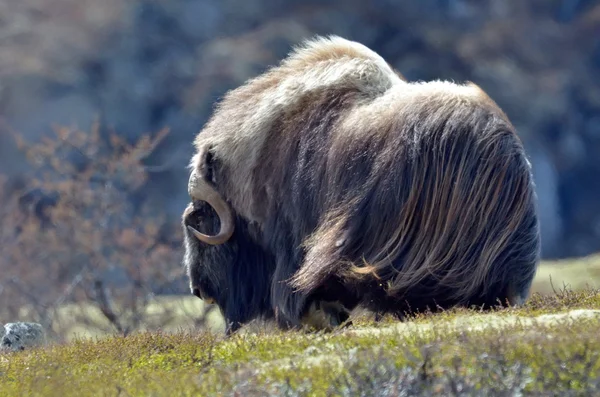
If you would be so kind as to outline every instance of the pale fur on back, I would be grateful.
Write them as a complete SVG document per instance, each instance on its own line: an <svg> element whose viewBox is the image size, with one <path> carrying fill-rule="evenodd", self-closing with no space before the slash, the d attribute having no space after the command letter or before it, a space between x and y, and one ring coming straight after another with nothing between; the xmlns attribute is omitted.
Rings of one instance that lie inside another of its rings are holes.
<svg viewBox="0 0 600 397"><path fill-rule="evenodd" d="M340 115L339 125L334 132L343 144L347 136L353 134L378 133L377 124L383 130L400 115L420 101L430 101L433 97L451 107L466 103L477 105L484 104L503 117L504 113L486 93L473 83L459 84L447 81L408 82L379 55L362 44L335 36L310 39L298 46L276 66L227 93L204 128L196 137L194 143L197 150L190 165L192 169L200 169L199 154L207 147L211 148L214 157L226 168L228 177L214 182L230 201L235 211L250 222L256 222L260 230L265 220L261 210L269 206L264 197L256 197L256 183L254 170L266 159L260 157L275 123L286 113L292 113L312 93L329 89L341 92L354 90L361 93L362 100L357 101L352 110ZM272 198L267 185L267 200Z"/></svg>
<svg viewBox="0 0 600 397"><path fill-rule="evenodd" d="M393 86L403 86L408 84L379 55L362 44L336 36L314 38L295 48L288 58L284 59L280 64L225 95L221 104L217 105L214 115L194 141L198 153L202 153L202 147L211 146L215 157L231 167L230 172L240 184L224 187L231 198L233 207L249 220L261 224L263 220L258 214L252 211L254 206L252 170L257 163L268 132L284 111L289 111L310 93L330 87L355 89L364 94L366 98L374 99L381 96ZM192 158L191 168L198 168L198 161L197 155Z"/></svg>
<svg viewBox="0 0 600 397"><path fill-rule="evenodd" d="M221 103L217 105L213 116L195 139L197 154L192 158L191 168L199 168L198 154L206 147L211 147L214 156L227 169L228 177L223 181L215 181L238 214L262 228L265 215L256 209L269 207L263 198L255 197L256 191L255 170L265 159L260 158L275 123L285 113L292 113L309 94L329 89L341 92L354 90L361 93L362 100L356 102L353 108L340 116L338 128L334 129L333 145L338 137L341 144L346 144L348 135L378 134L407 110L417 107L419 101L427 102L435 98L450 108L461 104L486 105L498 114L504 116L500 108L476 85L472 83L461 85L448 81L408 82L388 65L383 58L362 44L334 36L312 38L296 48L280 64L226 94ZM267 201L272 197L267 190Z"/></svg>

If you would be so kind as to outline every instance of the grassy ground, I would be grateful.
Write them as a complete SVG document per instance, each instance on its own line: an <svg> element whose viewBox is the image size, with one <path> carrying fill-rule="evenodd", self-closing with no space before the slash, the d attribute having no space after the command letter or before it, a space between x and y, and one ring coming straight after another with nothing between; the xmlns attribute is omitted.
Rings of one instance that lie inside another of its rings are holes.
<svg viewBox="0 0 600 397"><path fill-rule="evenodd" d="M359 319L353 327L333 333L282 332L257 326L227 340L218 332L189 333L141 332L122 337L76 340L71 343L15 353L0 355L0 395L123 396L169 395L309 396L488 395L600 395L600 289L575 290L541 295L537 291L524 308L485 313L472 310L455 310L435 315L422 315L401 323L388 319L376 324L367 317ZM592 269L591 265L572 273L562 269L562 278L569 274L579 277L582 269ZM563 283L552 276L557 289Z"/></svg>
<svg viewBox="0 0 600 397"><path fill-rule="evenodd" d="M596 254L581 258L574 259L542 262L537 271L532 288L532 292L538 292L544 294L551 294L555 288L561 288L566 284L570 289L577 290L588 288L600 288L600 254Z"/></svg>
<svg viewBox="0 0 600 397"><path fill-rule="evenodd" d="M471 395L475 394L496 395L590 395L600 392L600 339L597 334L600 323L600 291L589 290L544 297L536 294L523 309L486 313L464 310L457 310L436 315L423 315L403 324L388 320L375 325L365 318L352 328L328 334L290 333L256 329L227 339L213 333L200 334L141 332L127 336L77 341L68 344L0 356L0 394L5 395L59 395L63 396L102 395L228 395L251 396L274 395L361 395L396 396L401 389L405 395Z"/></svg>

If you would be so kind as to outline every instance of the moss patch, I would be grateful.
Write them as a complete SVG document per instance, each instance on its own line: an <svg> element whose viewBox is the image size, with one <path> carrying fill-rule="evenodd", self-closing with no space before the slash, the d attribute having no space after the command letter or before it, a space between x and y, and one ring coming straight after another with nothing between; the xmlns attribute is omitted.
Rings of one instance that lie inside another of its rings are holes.
<svg viewBox="0 0 600 397"><path fill-rule="evenodd" d="M402 322L386 320L376 324L367 318L359 319L354 327L330 333L281 332L273 329L254 329L226 339L221 335L207 332L195 334L185 333L140 332L124 337L112 337L95 340L83 340L0 356L0 395L59 395L63 396L102 395L239 395L248 396L281 395L292 396L363 395L394 396L401 391L407 395L538 394L588 395L600 392L600 291L587 290L576 292L563 292L550 296L534 295L525 307L486 313L463 309L432 315L423 314Z"/></svg>

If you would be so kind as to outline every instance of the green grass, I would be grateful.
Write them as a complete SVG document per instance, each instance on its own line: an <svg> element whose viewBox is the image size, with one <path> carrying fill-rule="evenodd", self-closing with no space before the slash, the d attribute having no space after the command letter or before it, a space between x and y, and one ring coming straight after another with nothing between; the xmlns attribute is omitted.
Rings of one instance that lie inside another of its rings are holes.
<svg viewBox="0 0 600 397"><path fill-rule="evenodd" d="M527 394L589 395L600 392L600 289L575 292L564 291L552 296L535 295L524 308L485 313L463 309L450 311L436 315L421 315L402 323L387 319L376 325L367 317L359 318L355 326L341 331L328 333L286 332L256 328L227 339L215 333L183 333L139 332L126 337L116 336L94 340L88 339L0 356L0 395L59 395L64 396L103 395L236 395L245 396L278 395L399 395L394 390L410 391L408 395L453 394L453 390L487 394L510 390Z"/></svg>
<svg viewBox="0 0 600 397"><path fill-rule="evenodd" d="M570 289L577 290L588 288L600 288L600 253L585 257L565 260L549 261L542 262L539 267L532 287L532 291L544 294L551 294L555 288L561 288L565 285L568 285Z"/></svg>
<svg viewBox="0 0 600 397"><path fill-rule="evenodd" d="M75 339L68 343L0 355L0 396L24 395L97 396L196 396L209 395L254 396L277 395L288 396L507 395L600 395L600 289L578 289L539 293L550 285L537 278L534 294L523 308L502 310L488 313L475 310L457 309L434 315L424 313L401 323L388 318L374 324L368 316L359 317L352 327L331 333L279 332L272 327L255 325L228 339L224 338L218 326L213 332L140 331L127 336ZM567 284L580 277L583 269L592 271L597 262L572 261L572 267L578 271L569 272L566 266L556 268L557 272L540 272L541 278L550 273L557 289L563 286L556 283L556 275Z"/></svg>

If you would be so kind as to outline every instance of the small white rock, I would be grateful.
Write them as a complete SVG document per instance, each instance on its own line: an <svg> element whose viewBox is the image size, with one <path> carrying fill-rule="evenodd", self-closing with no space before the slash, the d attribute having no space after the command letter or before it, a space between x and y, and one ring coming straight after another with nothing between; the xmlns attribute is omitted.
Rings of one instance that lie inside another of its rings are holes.
<svg viewBox="0 0 600 397"><path fill-rule="evenodd" d="M45 343L45 334L41 325L37 323L17 322L15 323L9 323L4 325L4 335L0 342L0 350L17 351L27 348L41 345Z"/></svg>

